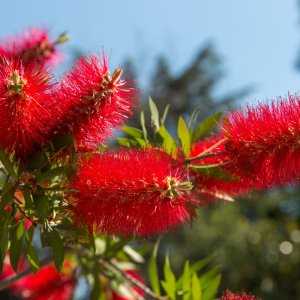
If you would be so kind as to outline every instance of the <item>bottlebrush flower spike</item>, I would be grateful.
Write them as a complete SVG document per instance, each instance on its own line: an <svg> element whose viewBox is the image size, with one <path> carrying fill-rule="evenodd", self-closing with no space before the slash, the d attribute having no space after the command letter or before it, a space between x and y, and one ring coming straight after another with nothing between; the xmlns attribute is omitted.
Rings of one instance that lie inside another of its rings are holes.
<svg viewBox="0 0 300 300"><path fill-rule="evenodd" d="M122 69L118 68L111 74L108 69L107 61L106 57L100 57L96 55L89 57L82 57L63 79L60 87L55 93L57 101L62 108L62 115L55 130L58 133L73 133L79 149L84 150L96 149L102 141L111 136L113 130L119 127L132 113L131 109L134 105L136 101L136 89L130 88L124 80L120 79L122 73Z"/></svg>
<svg viewBox="0 0 300 300"><path fill-rule="evenodd" d="M78 191L69 195L70 202L73 206L72 211L75 223L79 225L86 224L90 230L95 230L103 234L114 234L124 236L150 236L169 229L180 224L189 219L193 212L192 202L188 195L192 185L188 178L187 171L180 166L173 166L171 157L162 151L151 149L139 150L135 149L129 150L122 149L114 152L106 152L92 156L89 161L83 161L78 170L78 174L68 186Z"/></svg>
<svg viewBox="0 0 300 300"><path fill-rule="evenodd" d="M51 124L52 117L50 113L50 108L52 109L50 104L51 100L49 92L52 86L50 82L51 76L47 70L40 64L33 61L24 61L20 58L11 56L0 56L0 117L1 121L0 126L0 148L4 149L10 153L14 151L18 157L26 157L29 152L33 151L35 146L43 144L46 140L45 136L47 131L47 126Z"/></svg>
<svg viewBox="0 0 300 300"><path fill-rule="evenodd" d="M300 97L288 95L288 99L281 98L266 104L260 104L256 107L252 108L248 107L245 112L240 111L234 112L223 121L223 134L227 140L226 145L226 150L228 154L228 159L234 162L245 175L252 178L254 183L254 188L267 188L275 185L288 184L298 179L300 172Z"/></svg>
<svg viewBox="0 0 300 300"><path fill-rule="evenodd" d="M6 54L25 57L27 59L32 59L49 64L56 64L60 63L61 59L61 55L57 49L57 45L62 43L68 40L67 34L63 34L56 40L52 40L49 34L48 30L33 27L26 30L23 33L16 36L7 38L6 42L3 43L3 48Z"/></svg>
<svg viewBox="0 0 300 300"><path fill-rule="evenodd" d="M225 144L224 137L215 135L197 142L191 149L190 157L196 157L211 147L214 147L208 154L213 156L191 161L190 167L194 178L195 189L194 189L193 194L199 198L202 204L206 204L218 198L228 200L232 197L244 193L248 192L251 186L251 181L247 178L243 177L233 165L228 161L225 149ZM208 166L208 169L201 168L197 168L197 165ZM219 170L216 174L214 173L215 167ZM214 145L218 145L215 148Z"/></svg>
<svg viewBox="0 0 300 300"><path fill-rule="evenodd" d="M55 300L61 300L70 299L74 289L75 285L75 280L72 273L73 271L69 262L66 260L61 274L58 273L55 268L51 265L41 267L39 271L35 274L31 274L24 277L13 283L9 288L10 292L21 299L34 300L42 300L46 299ZM13 276L14 272L10 265L5 262L4 265L3 272L0 277L2 279Z"/></svg>
<svg viewBox="0 0 300 300"><path fill-rule="evenodd" d="M232 291L226 290L226 292L222 295L221 300L258 300L260 299L252 295L244 293L235 293L237 294L230 292Z"/></svg>

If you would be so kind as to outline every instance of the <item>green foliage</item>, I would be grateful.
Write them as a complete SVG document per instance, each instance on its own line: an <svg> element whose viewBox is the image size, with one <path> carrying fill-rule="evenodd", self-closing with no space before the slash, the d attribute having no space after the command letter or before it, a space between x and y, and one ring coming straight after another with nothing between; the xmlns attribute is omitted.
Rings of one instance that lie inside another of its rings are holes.
<svg viewBox="0 0 300 300"><path fill-rule="evenodd" d="M161 296L161 288L170 300L210 300L214 299L217 293L221 278L220 271L220 267L215 267L205 272L203 270L210 261L211 257L197 261L195 264L190 265L189 261L186 261L181 275L177 278L171 267L168 255L166 256L163 268L163 278L160 280L156 261L159 242L157 243L151 256L148 263L148 273L151 286L156 295ZM199 274L201 270L201 274Z"/></svg>

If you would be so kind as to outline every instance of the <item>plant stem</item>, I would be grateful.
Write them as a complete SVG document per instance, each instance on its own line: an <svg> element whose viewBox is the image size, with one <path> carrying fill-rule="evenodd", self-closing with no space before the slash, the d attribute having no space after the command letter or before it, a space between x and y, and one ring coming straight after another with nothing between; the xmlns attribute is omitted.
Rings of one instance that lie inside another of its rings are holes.
<svg viewBox="0 0 300 300"><path fill-rule="evenodd" d="M144 291L145 293L146 294L152 298L150 299L161 300L165 300L168 298L158 296L148 287L133 277L131 275L127 274L112 262L109 260L102 260L102 263L107 265L122 275L122 277L128 281L130 283L140 289Z"/></svg>

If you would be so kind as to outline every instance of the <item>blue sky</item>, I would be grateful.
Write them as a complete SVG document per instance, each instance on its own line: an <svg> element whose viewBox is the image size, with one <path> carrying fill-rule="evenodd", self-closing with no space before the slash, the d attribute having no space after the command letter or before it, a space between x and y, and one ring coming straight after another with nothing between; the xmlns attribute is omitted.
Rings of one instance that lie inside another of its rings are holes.
<svg viewBox="0 0 300 300"><path fill-rule="evenodd" d="M0 36L16 33L29 26L47 25L55 36L66 29L73 38L65 48L65 52L75 47L85 51L100 52L102 47L111 54L111 64L115 66L121 63L126 56L134 59L143 82L149 77L155 57L163 52L168 58L177 73L191 61L198 50L206 42L210 41L214 43L218 52L224 60L224 67L227 77L218 88L219 95L251 84L255 89L251 96L241 100L251 102L273 98L277 96L284 96L289 92L294 93L300 91L300 73L294 67L300 45L300 27L297 0L189 0L185 1L171 0L116 0L112 1L92 0L58 0L44 1L30 0L26 1L16 0L1 3Z"/></svg>

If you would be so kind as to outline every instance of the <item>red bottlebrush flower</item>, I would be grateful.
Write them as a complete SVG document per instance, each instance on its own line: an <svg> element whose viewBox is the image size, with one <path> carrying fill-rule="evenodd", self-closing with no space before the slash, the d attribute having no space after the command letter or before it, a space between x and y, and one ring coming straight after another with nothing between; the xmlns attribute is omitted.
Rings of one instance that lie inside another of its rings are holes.
<svg viewBox="0 0 300 300"><path fill-rule="evenodd" d="M6 54L9 54L19 56L23 56L27 59L32 59L49 64L58 64L61 60L61 55L57 49L57 45L63 42L67 39L66 35L62 35L56 40L52 40L49 35L48 30L43 29L39 28L29 28L21 34L14 37L8 37L6 41L2 46Z"/></svg>
<svg viewBox="0 0 300 300"><path fill-rule="evenodd" d="M260 299L252 295L244 293L239 293L235 294L228 290L226 290L226 292L222 295L221 300L258 300Z"/></svg>
<svg viewBox="0 0 300 300"><path fill-rule="evenodd" d="M133 297L128 298L127 294L126 296L122 294L119 292L113 291L112 296L112 300L136 300L141 299L137 297L139 296L143 296L144 295L144 291L137 287L132 285L130 288L132 296ZM132 278L139 282L143 282L143 280L140 274L135 270L127 270L124 272Z"/></svg>
<svg viewBox="0 0 300 300"><path fill-rule="evenodd" d="M239 174L232 165L228 163L225 150L225 140L222 144L223 136L213 136L200 141L199 141L192 147L190 157L196 157L208 149L216 145L208 154L208 157L191 161L191 169L193 170L194 182L195 186L194 195L199 197L201 203L206 204L218 198L223 199L230 199L229 197L244 193L248 191L251 185L251 181ZM197 168L197 165L205 165L212 166L206 169Z"/></svg>
<svg viewBox="0 0 300 300"><path fill-rule="evenodd" d="M0 117L1 121L0 128L0 147L10 153L14 151L18 157L26 157L26 155L34 150L35 146L43 144L46 140L47 127L51 125L53 107L51 104L51 98L49 92L52 86L50 82L51 76L47 70L42 65L35 62L24 61L20 58L9 56L2 56L0 60Z"/></svg>
<svg viewBox="0 0 300 300"><path fill-rule="evenodd" d="M136 101L136 90L127 86L126 82L120 78L123 69L117 68L111 75L108 69L107 61L106 57L101 58L95 55L88 57L82 57L70 71L66 75L62 81L60 87L56 92L56 97L59 104L62 108L62 115L59 119L56 129L57 133L73 133L79 149L84 150L96 149L102 141L111 136L113 130L121 125L132 113L131 109Z"/></svg>
<svg viewBox="0 0 300 300"><path fill-rule="evenodd" d="M78 191L70 195L70 202L74 202L72 210L75 223L79 224L86 224L90 230L94 229L104 234L114 234L126 236L149 236L159 232L165 231L188 220L193 211L191 201L187 195L192 186L188 179L187 171L180 166L173 166L171 157L164 152L152 149L136 150L138 149L128 150L122 149L115 152L107 152L95 155L88 161L83 161L78 170L78 174L68 186Z"/></svg>
<svg viewBox="0 0 300 300"><path fill-rule="evenodd" d="M71 273L72 271L68 262L66 262L61 274L58 273L55 268L51 265L42 267L36 274L31 274L24 277L13 283L9 288L10 292L22 299L33 300L42 300L46 299L53 300L65 300L70 298L73 292L75 284L75 281ZM13 275L15 273L9 263L5 263L3 271L0 278L3 279Z"/></svg>
<svg viewBox="0 0 300 300"><path fill-rule="evenodd" d="M247 177L251 177L254 183L253 186L258 189L270 187L275 185L288 184L297 179L300 173L300 107L299 96L293 96L289 95L288 99L284 99L280 98L270 103L264 104L260 104L256 107L252 108L248 107L245 112L239 111L235 112L228 116L223 122L223 134L227 140L226 145L226 150L228 154L228 159L232 161Z"/></svg>

